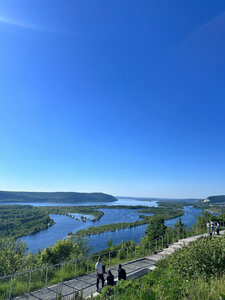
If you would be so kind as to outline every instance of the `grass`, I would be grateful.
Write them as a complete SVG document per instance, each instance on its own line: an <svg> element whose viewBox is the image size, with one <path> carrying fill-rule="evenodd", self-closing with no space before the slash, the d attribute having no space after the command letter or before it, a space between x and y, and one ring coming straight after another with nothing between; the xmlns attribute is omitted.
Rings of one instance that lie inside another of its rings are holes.
<svg viewBox="0 0 225 300"><path fill-rule="evenodd" d="M225 300L225 267L224 254L225 236L218 238L201 238L194 242L190 243L188 247L184 247L158 263L155 271L137 279L133 280L119 282L115 287L105 287L102 292L97 298L97 300L122 300L126 299L133 300L145 300L149 299L160 300L179 300L184 299L188 300L192 299L197 300Z"/></svg>
<svg viewBox="0 0 225 300"><path fill-rule="evenodd" d="M89 273L94 272L96 260L99 255L101 255L103 263L108 267L134 259L136 259L154 253L154 251L159 250L166 246L168 243L171 244L181 238L200 233L203 229L195 231L185 231L185 233L177 232L169 228L165 237L152 241L142 245L138 245L133 242L123 242L118 246L112 246L103 251L91 255L90 257L63 264L63 268L60 266L54 266L48 269L48 279L47 284L50 285L57 283L61 281L61 274L63 281L71 279ZM15 277L12 281L12 295L14 296L28 292L29 288L29 272L28 274ZM32 272L30 287L31 291L46 286L46 269ZM9 296L10 280L0 280L0 300L4 299ZM204 257L204 253L196 249L195 254L201 253ZM165 277L171 279L171 274L165 274ZM220 278L217 278L216 284L220 285ZM170 280L164 284L170 286ZM218 290L223 294L223 288ZM211 249L211 248L205 246L205 249ZM216 245L213 244L212 250ZM175 284L175 290L178 288ZM214 238L215 241L220 239ZM183 257L180 261L184 261ZM191 292L194 287L189 291ZM190 258L193 255L189 255ZM204 282L201 283L203 286Z"/></svg>

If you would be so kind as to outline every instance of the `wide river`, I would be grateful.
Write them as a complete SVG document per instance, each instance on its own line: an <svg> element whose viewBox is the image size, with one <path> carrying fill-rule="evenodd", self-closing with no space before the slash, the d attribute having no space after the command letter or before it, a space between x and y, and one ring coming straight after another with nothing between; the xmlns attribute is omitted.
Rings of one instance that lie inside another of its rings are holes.
<svg viewBox="0 0 225 300"><path fill-rule="evenodd" d="M56 241L65 238L68 234L69 231L75 233L81 229L85 229L91 226L98 226L112 223L127 222L132 222L138 220L140 220L139 215L134 209L114 209L100 209L104 212L104 216L100 220L95 222L87 221L85 223L60 215L50 215L51 218L55 220L55 224L51 227L43 231L21 238L27 245L30 251L36 253L38 249L43 250L45 247L53 245ZM88 237L88 244L91 248L91 252L99 251L106 248L106 244L109 239L112 238L114 244L118 245L122 240L126 241L130 240L139 243L141 238L144 237L147 225L143 225L135 227L119 230L112 232L107 232L96 235L92 235ZM183 223L189 227L196 222L197 216L201 214L201 210L188 206L184 207L185 214L181 218ZM106 205L134 205L157 206L157 201L144 201L132 199L118 198L118 201L106 203ZM35 206L70 206L74 205L76 206L101 205L104 203L93 202L87 203L78 203L74 204L68 203L25 203L11 202L10 204L27 204ZM165 221L166 226L173 226L176 222L178 218ZM79 214L73 214L79 217ZM3 204L8 204L10 203L0 203Z"/></svg>

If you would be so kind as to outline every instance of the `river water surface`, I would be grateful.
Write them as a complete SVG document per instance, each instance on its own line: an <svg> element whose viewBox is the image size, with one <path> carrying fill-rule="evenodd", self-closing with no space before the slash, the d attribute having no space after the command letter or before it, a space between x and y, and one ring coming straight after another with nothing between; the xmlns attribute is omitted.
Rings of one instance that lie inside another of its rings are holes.
<svg viewBox="0 0 225 300"><path fill-rule="evenodd" d="M100 220L95 222L89 221L83 222L69 218L70 217L59 215L50 215L51 218L54 219L55 223L52 227L37 233L20 238L27 244L29 251L36 253L38 249L43 250L45 247L53 245L56 241L67 237L69 231L75 233L81 229L85 229L92 226L96 226L114 223L127 222L132 222L137 220L141 220L138 213L133 209L109 209L100 209L104 212L104 216ZM132 240L137 243L139 243L141 238L144 237L147 225L143 225L135 227L119 230L112 232L108 232L88 237L88 244L91 248L91 253L105 249L107 241L112 238L114 244L117 245L123 240L125 241ZM189 227L196 222L197 216L201 214L202 210L187 206L184 209L185 213L181 218L183 223ZM134 205L157 206L157 201L144 201L132 199L119 198L118 201L106 203L106 205L114 206L115 205ZM35 206L78 206L101 205L103 204L96 202L84 203L78 203L74 204L68 203L25 203L11 202L10 204L27 204ZM175 218L165 222L166 226L173 226L179 218ZM77 217L81 216L78 214L73 214ZM1 203L1 205L5 204L10 205L7 203Z"/></svg>

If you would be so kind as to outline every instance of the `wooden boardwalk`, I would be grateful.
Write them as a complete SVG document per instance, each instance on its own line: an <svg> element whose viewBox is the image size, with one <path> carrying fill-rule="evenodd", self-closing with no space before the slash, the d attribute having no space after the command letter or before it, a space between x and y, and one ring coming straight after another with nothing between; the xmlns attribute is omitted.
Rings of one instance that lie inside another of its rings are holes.
<svg viewBox="0 0 225 300"><path fill-rule="evenodd" d="M96 288L96 276L94 272L90 274L75 278L71 280L60 283L21 295L12 299L21 300L55 300L57 294L61 294L64 299L69 299L74 292L78 291L82 291L85 298L88 298L97 295ZM168 255L172 254L176 250L203 236L207 236L207 234L200 235L182 239L157 253L152 255L148 256L135 260L130 261L123 264L123 266L127 273L127 279L136 278L141 276L155 269L156 262ZM118 266L114 266L110 268L116 280L117 280L117 270ZM221 231L221 235L225 234L225 231Z"/></svg>

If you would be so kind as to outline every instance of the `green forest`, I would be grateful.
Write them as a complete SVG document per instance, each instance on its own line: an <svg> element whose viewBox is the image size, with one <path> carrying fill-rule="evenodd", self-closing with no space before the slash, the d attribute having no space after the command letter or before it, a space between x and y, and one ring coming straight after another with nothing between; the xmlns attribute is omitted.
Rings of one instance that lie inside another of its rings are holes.
<svg viewBox="0 0 225 300"><path fill-rule="evenodd" d="M46 229L54 224L54 220L50 218L49 214L55 214L64 215L74 219L78 219L71 215L71 213L85 214L94 216L93 222L100 219L104 214L103 212L91 207L65 206L49 207L35 207L28 205L2 205L0 208L0 237L13 237L17 238L38 232L42 230ZM81 218L82 221L85 222L86 218Z"/></svg>
<svg viewBox="0 0 225 300"><path fill-rule="evenodd" d="M66 192L18 192L4 191L0 191L0 202L24 202L28 203L37 202L42 202L65 203L71 203L94 202L109 202L116 201L117 199L111 195L106 194L102 193L88 193Z"/></svg>
<svg viewBox="0 0 225 300"><path fill-rule="evenodd" d="M27 205L24 206L20 205L2 205L0 208L0 237L19 237L35 233L45 229L54 224L54 222L49 216L48 212L43 209L38 207L34 207Z"/></svg>

